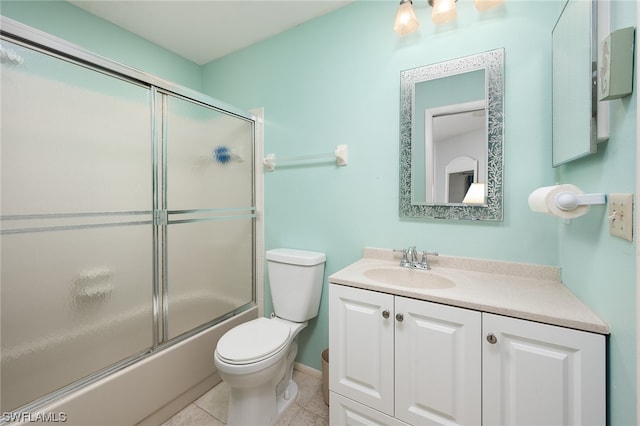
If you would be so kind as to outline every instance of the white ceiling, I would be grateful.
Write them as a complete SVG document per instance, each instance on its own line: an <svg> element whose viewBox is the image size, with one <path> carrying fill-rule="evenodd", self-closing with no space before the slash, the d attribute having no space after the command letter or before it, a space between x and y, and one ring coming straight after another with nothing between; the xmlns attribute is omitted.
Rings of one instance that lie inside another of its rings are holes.
<svg viewBox="0 0 640 426"><path fill-rule="evenodd" d="M173 52L191 61L201 65L258 42L348 4L354 0L67 0L71 3L93 14Z"/></svg>

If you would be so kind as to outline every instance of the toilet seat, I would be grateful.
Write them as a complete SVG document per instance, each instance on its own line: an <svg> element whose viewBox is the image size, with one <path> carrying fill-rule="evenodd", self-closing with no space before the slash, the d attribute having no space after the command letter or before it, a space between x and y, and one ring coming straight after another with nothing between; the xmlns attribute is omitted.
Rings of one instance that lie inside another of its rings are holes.
<svg viewBox="0 0 640 426"><path fill-rule="evenodd" d="M272 356L285 348L288 344L291 330L289 326L279 321L275 321L262 317L245 323L233 328L222 336L217 345L216 352L219 358L228 364L239 365L244 365L259 362Z"/></svg>

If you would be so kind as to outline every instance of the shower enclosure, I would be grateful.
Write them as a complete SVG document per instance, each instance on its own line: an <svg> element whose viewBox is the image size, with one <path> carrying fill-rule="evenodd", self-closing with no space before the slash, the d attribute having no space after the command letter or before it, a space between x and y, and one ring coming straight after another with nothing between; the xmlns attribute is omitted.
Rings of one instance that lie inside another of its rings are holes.
<svg viewBox="0 0 640 426"><path fill-rule="evenodd" d="M1 99L0 336L2 413L27 412L164 350L256 305L256 210L254 184L254 118L210 98L86 52L48 36L28 31L4 18L0 51Z"/></svg>

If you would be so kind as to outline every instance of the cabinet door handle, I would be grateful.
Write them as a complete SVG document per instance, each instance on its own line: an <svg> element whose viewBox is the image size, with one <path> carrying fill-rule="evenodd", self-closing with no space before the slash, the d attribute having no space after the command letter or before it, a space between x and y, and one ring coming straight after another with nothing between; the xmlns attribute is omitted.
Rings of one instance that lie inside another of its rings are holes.
<svg viewBox="0 0 640 426"><path fill-rule="evenodd" d="M390 314L389 310L383 310L382 313L382 317L386 319L389 318Z"/></svg>
<svg viewBox="0 0 640 426"><path fill-rule="evenodd" d="M398 313L397 315L396 313L396 319L398 322L402 322L404 318L403 314L402 313Z"/></svg>
<svg viewBox="0 0 640 426"><path fill-rule="evenodd" d="M495 335L493 333L489 333L486 338L489 343L491 344L495 344L497 343L497 339Z"/></svg>

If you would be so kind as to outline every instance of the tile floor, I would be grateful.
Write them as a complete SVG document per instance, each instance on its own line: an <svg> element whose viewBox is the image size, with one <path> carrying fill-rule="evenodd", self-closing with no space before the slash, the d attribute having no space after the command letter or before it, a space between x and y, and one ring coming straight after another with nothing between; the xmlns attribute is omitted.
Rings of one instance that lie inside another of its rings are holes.
<svg viewBox="0 0 640 426"><path fill-rule="evenodd" d="M329 422L329 410L323 399L321 379L294 369L294 380L299 388L299 394L295 403L286 411L277 424L277 426L327 426ZM229 393L228 385L222 382L167 421L161 426L218 426L226 424Z"/></svg>

